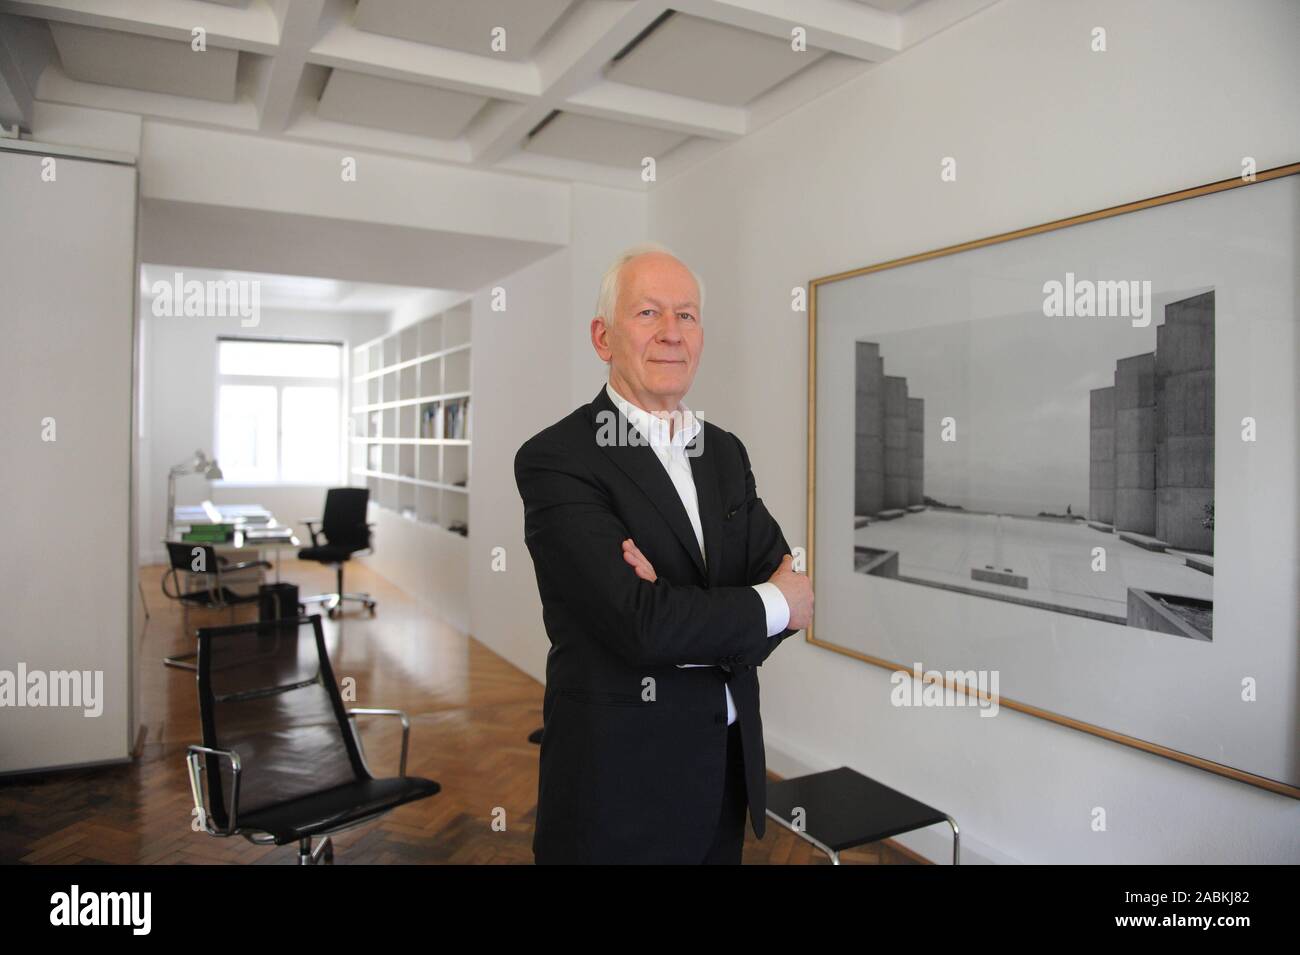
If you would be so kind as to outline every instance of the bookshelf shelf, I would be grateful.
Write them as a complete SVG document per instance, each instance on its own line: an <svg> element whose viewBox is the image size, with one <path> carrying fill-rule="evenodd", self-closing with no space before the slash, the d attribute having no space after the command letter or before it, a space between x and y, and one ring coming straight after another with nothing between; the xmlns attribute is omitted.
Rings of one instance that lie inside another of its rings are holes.
<svg viewBox="0 0 1300 955"><path fill-rule="evenodd" d="M468 523L469 466L472 431L470 363L470 303L465 303L394 332L354 347L350 420L351 473L355 483L367 486L376 505L415 520L447 529Z"/></svg>

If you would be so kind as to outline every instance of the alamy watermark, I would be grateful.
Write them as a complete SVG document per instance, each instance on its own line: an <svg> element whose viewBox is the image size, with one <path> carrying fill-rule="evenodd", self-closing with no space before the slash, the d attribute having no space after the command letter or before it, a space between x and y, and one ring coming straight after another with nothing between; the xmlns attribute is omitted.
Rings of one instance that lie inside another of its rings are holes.
<svg viewBox="0 0 1300 955"><path fill-rule="evenodd" d="M666 447L671 445L678 434L699 424L698 434L683 447L687 457L696 457L703 454L704 436L703 415L695 411L678 409L672 411L650 412L647 424L648 435L644 433L624 416L613 411L604 410L596 414L598 427L596 438L598 446L639 446Z"/></svg>
<svg viewBox="0 0 1300 955"><path fill-rule="evenodd" d="M1125 280L1106 281L1076 280L1074 272L1066 272L1065 281L1050 280L1043 285L1043 314L1048 317L1119 317L1132 319L1133 327L1145 328L1150 325L1152 313L1151 281Z"/></svg>
<svg viewBox="0 0 1300 955"><path fill-rule="evenodd" d="M904 707L919 706L966 706L981 708L980 717L995 717L999 708L999 670L934 671L923 671L921 662L915 662L912 671L898 670L891 673L890 680L894 687L890 695L891 705Z"/></svg>
<svg viewBox="0 0 1300 955"><path fill-rule="evenodd" d="M50 924L54 926L129 926L135 935L148 935L151 930L151 891L82 891L78 884L72 884L68 892L57 892L51 895Z"/></svg>
<svg viewBox="0 0 1300 955"><path fill-rule="evenodd" d="M78 707L83 709L85 718L99 717L103 710L103 671L28 670L26 664L20 661L16 671L0 669L0 707Z"/></svg>
<svg viewBox="0 0 1300 955"><path fill-rule="evenodd" d="M260 280L184 280L182 273L176 271L171 282L164 280L155 281L151 287L153 298L151 305L153 315L157 317L239 317L242 327L256 327L260 322Z"/></svg>

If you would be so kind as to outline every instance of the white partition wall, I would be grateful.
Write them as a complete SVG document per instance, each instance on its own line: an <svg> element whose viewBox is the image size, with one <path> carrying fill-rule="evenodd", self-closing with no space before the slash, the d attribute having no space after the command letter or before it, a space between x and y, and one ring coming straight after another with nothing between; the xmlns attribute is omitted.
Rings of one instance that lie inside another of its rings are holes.
<svg viewBox="0 0 1300 955"><path fill-rule="evenodd" d="M131 519L133 345L137 176L133 164L74 157L64 148L44 154L31 143L0 144L0 379L5 410L0 417L0 541L0 773L129 759L135 718L131 656L136 622L135 549Z"/></svg>

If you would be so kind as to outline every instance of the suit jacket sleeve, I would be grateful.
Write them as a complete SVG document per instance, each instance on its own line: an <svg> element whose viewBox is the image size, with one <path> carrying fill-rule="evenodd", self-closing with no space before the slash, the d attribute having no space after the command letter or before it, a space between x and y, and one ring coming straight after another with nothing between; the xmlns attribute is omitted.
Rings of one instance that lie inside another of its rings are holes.
<svg viewBox="0 0 1300 955"><path fill-rule="evenodd" d="M747 563L748 579L751 584L767 581L780 565L784 555L792 552L778 524L756 493L756 484L746 449L740 439L733 434L739 448L745 475L746 489L744 507L747 513L748 530L747 535L748 544ZM765 647L755 663L760 666L779 644L796 631L788 628L769 638Z"/></svg>
<svg viewBox="0 0 1300 955"><path fill-rule="evenodd" d="M629 664L647 667L682 663L757 664L769 649L766 616L762 597L749 585L706 588L672 583L661 574L653 584L639 577L622 556L622 541L632 536L598 479L572 454L556 443L535 437L521 447L514 460L516 482L524 504L525 540L532 557L545 616L564 612Z"/></svg>

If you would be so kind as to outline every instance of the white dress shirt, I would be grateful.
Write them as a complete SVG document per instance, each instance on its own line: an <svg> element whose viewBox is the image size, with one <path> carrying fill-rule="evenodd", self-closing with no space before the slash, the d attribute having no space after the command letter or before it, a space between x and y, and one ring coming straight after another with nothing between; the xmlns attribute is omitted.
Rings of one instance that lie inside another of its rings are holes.
<svg viewBox="0 0 1300 955"><path fill-rule="evenodd" d="M702 424L684 404L679 401L677 418L680 425L669 438L668 420L654 416L624 398L607 382L606 390L612 402L645 439L665 468L684 506L693 528L702 558L707 563L695 485L685 448L702 428ZM777 586L768 581L752 585L762 599L766 613L768 637L773 637L787 628L790 613L787 601ZM729 686L724 684L728 726L736 721L736 709ZM679 667L711 666L707 664L678 664Z"/></svg>

